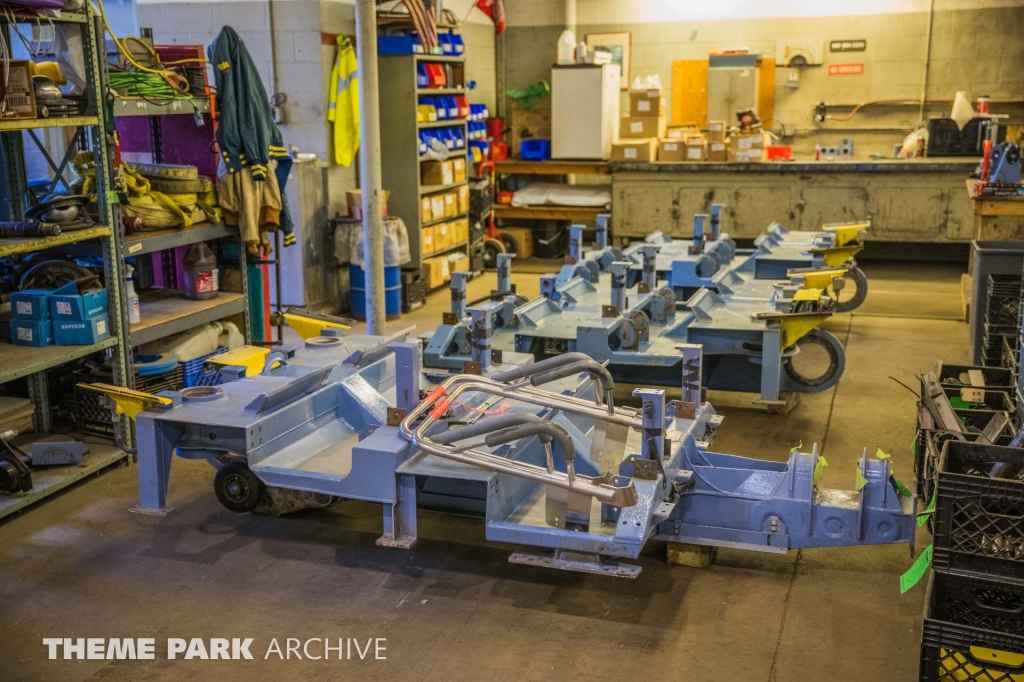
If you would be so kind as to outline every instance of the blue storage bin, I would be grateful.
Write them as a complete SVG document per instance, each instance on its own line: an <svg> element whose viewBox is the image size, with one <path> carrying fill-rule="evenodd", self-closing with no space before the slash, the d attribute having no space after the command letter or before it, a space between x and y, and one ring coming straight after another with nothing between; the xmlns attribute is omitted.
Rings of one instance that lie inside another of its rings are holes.
<svg viewBox="0 0 1024 682"><path fill-rule="evenodd" d="M521 141L520 152L520 156L522 160L538 161L549 160L551 155L551 143L550 139L529 139Z"/></svg>
<svg viewBox="0 0 1024 682"><path fill-rule="evenodd" d="M449 34L451 43L453 47L453 51L456 56L461 55L465 53L465 44L463 38L460 34Z"/></svg>
<svg viewBox="0 0 1024 682"><path fill-rule="evenodd" d="M360 265L350 264L350 288L366 289L365 271ZM384 270L385 289L401 285L401 270L400 266L386 266Z"/></svg>
<svg viewBox="0 0 1024 682"><path fill-rule="evenodd" d="M430 86L429 76L427 74L426 67L424 63L419 63L417 66L417 86L423 88Z"/></svg>
<svg viewBox="0 0 1024 682"><path fill-rule="evenodd" d="M406 55L413 54L413 49L414 45L411 36L407 35L399 36L378 36L378 55Z"/></svg>
<svg viewBox="0 0 1024 682"><path fill-rule="evenodd" d="M183 380L183 386L187 388L199 385L198 380L203 371L203 366L207 359L214 356L228 351L228 347L221 347L210 353L182 363L181 364Z"/></svg>
<svg viewBox="0 0 1024 682"><path fill-rule="evenodd" d="M439 45L441 46L443 54L448 55L455 55L455 49L451 34L438 33Z"/></svg>

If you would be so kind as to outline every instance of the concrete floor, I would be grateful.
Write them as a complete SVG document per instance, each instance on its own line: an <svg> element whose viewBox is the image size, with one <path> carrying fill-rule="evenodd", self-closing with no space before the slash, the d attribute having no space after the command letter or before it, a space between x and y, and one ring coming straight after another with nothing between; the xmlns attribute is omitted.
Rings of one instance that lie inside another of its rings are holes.
<svg viewBox="0 0 1024 682"><path fill-rule="evenodd" d="M916 679L924 585L900 597L897 578L911 563L906 545L801 551L782 556L720 549L711 568L701 570L665 565L664 546L653 542L637 562L644 570L637 580L614 579L507 564L511 547L487 542L479 519L421 512L418 543L409 551L376 547L382 520L379 506L352 501L283 518L236 515L221 508L212 491L213 470L204 463L174 460L168 503L178 510L166 518L142 517L126 511L138 499L134 467L114 469L0 526L0 680L256 680L401 679L435 681L495 679L619 681L643 675L674 680L782 682L826 678L832 682ZM940 266L875 264L866 268L871 285L868 301L858 313L836 316L825 325L847 344L847 373L834 391L807 397L788 416L771 416L749 404L754 396L711 392L709 399L726 417L715 450L783 460L793 445L819 443L828 460L823 485L851 489L861 448L891 452L896 477L909 482L913 477L910 447L915 431L914 398L888 376L915 385L915 373L940 361L967 362L967 327L960 319L959 269ZM156 637L157 661L47 660L42 637ZM386 638L386 660L263 660L271 639L299 638ZM167 637L253 637L253 661L166 660ZM389 331L416 324L421 332L437 325L448 295L440 291L419 311L388 324ZM538 293L537 275L518 274L514 282L528 297ZM485 293L494 285L492 273L471 283L470 298ZM918 548L931 541L922 529Z"/></svg>

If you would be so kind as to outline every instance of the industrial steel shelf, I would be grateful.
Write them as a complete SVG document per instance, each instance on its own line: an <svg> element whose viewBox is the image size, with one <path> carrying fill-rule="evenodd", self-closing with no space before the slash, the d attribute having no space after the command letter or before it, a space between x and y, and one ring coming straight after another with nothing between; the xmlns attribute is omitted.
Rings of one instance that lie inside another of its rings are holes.
<svg viewBox="0 0 1024 682"><path fill-rule="evenodd" d="M0 239L0 258L22 253L37 251L96 238L109 237L111 233L110 228L103 226L97 226L81 230L66 232L54 237Z"/></svg>
<svg viewBox="0 0 1024 682"><path fill-rule="evenodd" d="M468 212L461 212L453 216L450 216L422 223L421 227L430 227L450 221L460 219L468 216Z"/></svg>
<svg viewBox="0 0 1024 682"><path fill-rule="evenodd" d="M468 153L466 149L461 149L459 150L448 150L448 155L445 160L455 157L464 156ZM420 155L419 160L421 162L435 160L437 159L426 158L422 155Z"/></svg>
<svg viewBox="0 0 1024 682"><path fill-rule="evenodd" d="M88 17L87 13L73 12L61 10L52 16L45 16L46 23L86 23ZM40 21L41 17L34 12L27 14L20 13L18 9L13 9L14 22L9 22L4 19L4 23L29 23L36 24Z"/></svg>
<svg viewBox="0 0 1024 682"><path fill-rule="evenodd" d="M467 119L457 119L441 120L429 122L418 122L418 127L422 129L428 129L448 127L463 127L467 121Z"/></svg>
<svg viewBox="0 0 1024 682"><path fill-rule="evenodd" d="M417 92L421 95L465 95L468 91L464 88L418 88Z"/></svg>
<svg viewBox="0 0 1024 682"><path fill-rule="evenodd" d="M419 191L421 195L429 194L453 189L466 184L469 181L462 181L443 185L420 185Z"/></svg>
<svg viewBox="0 0 1024 682"><path fill-rule="evenodd" d="M16 513L54 493L127 458L129 455L113 445L89 443L90 452L83 456L81 464L40 468L34 469L32 473L33 488L29 492L25 493L0 496L0 519Z"/></svg>
<svg viewBox="0 0 1024 682"><path fill-rule="evenodd" d="M465 55L457 56L453 56L429 54L417 54L410 55L416 57L416 61L453 62L461 62L465 61ZM404 56L411 56L409 55L401 55Z"/></svg>
<svg viewBox="0 0 1024 682"><path fill-rule="evenodd" d="M0 342L0 384L37 373L116 345L118 341L117 337L113 336L95 344L84 346L59 346L29 347Z"/></svg>
<svg viewBox="0 0 1024 682"><path fill-rule="evenodd" d="M12 119L0 120L0 132L6 132L37 129L42 128L94 126L100 122L97 116L72 116L68 117L34 118L30 119Z"/></svg>
<svg viewBox="0 0 1024 682"><path fill-rule="evenodd" d="M567 220L571 221L588 220L595 220L599 214L609 212L606 208L573 207L567 206L539 206L517 207L505 205L494 205L493 210L495 218L535 219L548 220Z"/></svg>
<svg viewBox="0 0 1024 682"><path fill-rule="evenodd" d="M163 250L226 237L238 236L239 232L238 227L218 223L204 222L185 228L173 228L132 234L125 237L122 244L122 253L124 257L137 256Z"/></svg>
<svg viewBox="0 0 1024 682"><path fill-rule="evenodd" d="M125 97L115 97L113 103L114 115L119 117L138 116L171 115L190 115L196 113L209 113L211 109L211 101L209 97L180 98L172 99Z"/></svg>
<svg viewBox="0 0 1024 682"><path fill-rule="evenodd" d="M448 253L468 246L468 241L462 241L439 250L423 254L424 257L434 257Z"/></svg>
<svg viewBox="0 0 1024 682"><path fill-rule="evenodd" d="M140 294L140 306L141 322L130 325L129 344L134 346L146 343L205 324L225 318L245 311L245 298L243 294L222 292L215 298L207 300L193 300L185 299L180 291L168 290L150 290Z"/></svg>

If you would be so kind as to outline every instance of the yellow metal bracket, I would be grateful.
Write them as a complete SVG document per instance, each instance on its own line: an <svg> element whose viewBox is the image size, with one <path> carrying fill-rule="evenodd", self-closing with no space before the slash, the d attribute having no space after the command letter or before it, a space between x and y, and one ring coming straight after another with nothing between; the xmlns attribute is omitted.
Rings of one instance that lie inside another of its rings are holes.
<svg viewBox="0 0 1024 682"><path fill-rule="evenodd" d="M826 225L823 227L824 231L834 233L836 237L836 247L843 247L859 237L859 234L868 230L871 224L869 220L858 223L854 223L832 226Z"/></svg>
<svg viewBox="0 0 1024 682"><path fill-rule="evenodd" d="M849 270L848 268L834 268L825 270L818 270L810 272L800 273L803 277L803 286L808 289L817 289L824 290L831 286L835 277L842 277L846 275Z"/></svg>
<svg viewBox="0 0 1024 682"><path fill-rule="evenodd" d="M266 356L270 353L270 348L251 346L247 345L212 356L206 360L206 363L219 367L234 366L244 366L246 370L246 377L253 377L263 372Z"/></svg>
<svg viewBox="0 0 1024 682"><path fill-rule="evenodd" d="M817 249L812 249L810 253L823 256L825 266L830 267L840 266L845 264L858 253L863 250L863 246L859 245L835 248Z"/></svg>
<svg viewBox="0 0 1024 682"><path fill-rule="evenodd" d="M169 398L102 383L77 383L78 387L105 395L115 405L115 415L125 414L133 421L138 413L158 405L165 406L171 405L173 401Z"/></svg>
<svg viewBox="0 0 1024 682"><path fill-rule="evenodd" d="M820 298L823 292L823 290L819 288L803 288L795 292L793 298L794 301L808 301L817 302Z"/></svg>
<svg viewBox="0 0 1024 682"><path fill-rule="evenodd" d="M776 323L781 327L780 344L782 348L788 348L805 335L820 325L831 316L830 312L819 313L815 312L805 313L761 313L757 315L757 319L766 320L769 324Z"/></svg>
<svg viewBox="0 0 1024 682"><path fill-rule="evenodd" d="M352 328L347 325L304 316L297 315L292 313L284 313L285 322L304 340L321 335L322 328L330 328L344 330L348 330Z"/></svg>

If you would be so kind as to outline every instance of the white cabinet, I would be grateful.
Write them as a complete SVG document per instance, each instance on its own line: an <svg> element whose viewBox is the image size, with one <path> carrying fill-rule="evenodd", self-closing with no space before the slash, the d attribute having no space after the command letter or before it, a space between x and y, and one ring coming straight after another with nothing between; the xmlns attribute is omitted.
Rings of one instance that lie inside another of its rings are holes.
<svg viewBox="0 0 1024 682"><path fill-rule="evenodd" d="M575 65L553 66L551 79L552 93L552 159L606 160L610 157L612 143L618 126L620 93L620 67L614 64L604 65Z"/></svg>

